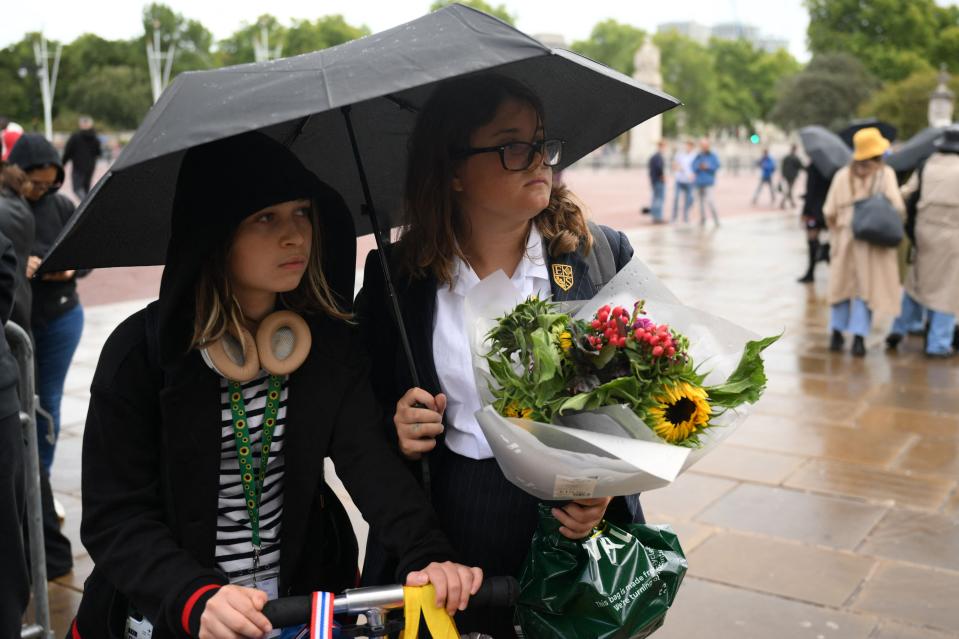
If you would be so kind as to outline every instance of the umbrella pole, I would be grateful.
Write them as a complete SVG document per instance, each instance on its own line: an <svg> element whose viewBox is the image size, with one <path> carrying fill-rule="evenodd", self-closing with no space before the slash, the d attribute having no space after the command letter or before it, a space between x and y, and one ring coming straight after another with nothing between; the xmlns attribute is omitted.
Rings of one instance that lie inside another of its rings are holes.
<svg viewBox="0 0 959 639"><path fill-rule="evenodd" d="M358 146L351 118L351 106L347 105L341 108L346 124L348 134L357 166L359 178L364 197L363 212L369 216L377 248L380 265L383 272L388 295L397 327L401 344L404 351L412 382L415 387L419 387L420 383L408 337L395 289L392 279L385 249L386 247L372 199L360 152ZM420 460L420 466L422 483L427 499L431 500L431 484L429 463L425 453Z"/></svg>

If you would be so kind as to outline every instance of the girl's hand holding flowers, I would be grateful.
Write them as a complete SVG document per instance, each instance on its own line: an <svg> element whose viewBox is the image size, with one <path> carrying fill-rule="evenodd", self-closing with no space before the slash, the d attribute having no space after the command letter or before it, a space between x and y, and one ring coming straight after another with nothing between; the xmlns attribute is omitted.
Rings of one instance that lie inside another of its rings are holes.
<svg viewBox="0 0 959 639"><path fill-rule="evenodd" d="M592 530L599 525L605 515L606 509L612 498L608 497L576 500L565 505L561 508L552 508L552 514L563 525L558 529L562 535L572 540L579 540L589 535Z"/></svg>

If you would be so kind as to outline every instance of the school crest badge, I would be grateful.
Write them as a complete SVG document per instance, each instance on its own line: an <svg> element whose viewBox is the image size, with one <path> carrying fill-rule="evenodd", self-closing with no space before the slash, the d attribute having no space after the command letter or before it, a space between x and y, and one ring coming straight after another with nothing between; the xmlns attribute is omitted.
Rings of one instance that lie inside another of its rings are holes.
<svg viewBox="0 0 959 639"><path fill-rule="evenodd" d="M564 291L569 291L574 284L573 268L570 265L557 263L552 265L552 273L555 283Z"/></svg>

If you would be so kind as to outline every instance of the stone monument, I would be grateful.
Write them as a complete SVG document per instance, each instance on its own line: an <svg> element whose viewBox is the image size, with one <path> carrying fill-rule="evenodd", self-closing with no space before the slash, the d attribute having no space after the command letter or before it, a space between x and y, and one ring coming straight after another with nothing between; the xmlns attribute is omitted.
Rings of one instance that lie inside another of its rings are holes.
<svg viewBox="0 0 959 639"><path fill-rule="evenodd" d="M649 120L632 129L629 133L629 144L628 159L631 166L645 165L650 157L654 152L657 143L662 137L662 115ZM634 58L634 71L633 78L653 89L662 90L662 76L660 70L660 52L657 46L647 37L644 43L636 52Z"/></svg>
<svg viewBox="0 0 959 639"><path fill-rule="evenodd" d="M929 125L935 127L944 127L952 124L953 118L955 95L947 86L949 75L946 70L945 63L940 68L939 79L939 83L936 89L930 97L928 112L928 117Z"/></svg>

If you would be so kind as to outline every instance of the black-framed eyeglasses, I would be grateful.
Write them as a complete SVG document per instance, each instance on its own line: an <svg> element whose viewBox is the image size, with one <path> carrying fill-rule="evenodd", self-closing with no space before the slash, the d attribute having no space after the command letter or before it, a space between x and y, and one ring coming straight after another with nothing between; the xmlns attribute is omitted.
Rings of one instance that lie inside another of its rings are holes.
<svg viewBox="0 0 959 639"><path fill-rule="evenodd" d="M45 191L43 192L59 189L62 185L62 181L45 182L30 180L31 185L32 184L33 188L39 191Z"/></svg>
<svg viewBox="0 0 959 639"><path fill-rule="evenodd" d="M531 143L518 141L496 146L463 149L459 155L465 157L483 153L495 152L499 154L503 168L509 171L524 171L532 165L537 154L541 154L544 165L552 167L558 165L561 160L565 140L557 138L551 138Z"/></svg>

